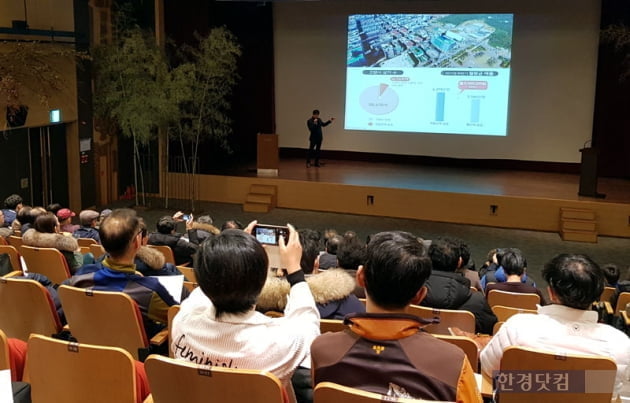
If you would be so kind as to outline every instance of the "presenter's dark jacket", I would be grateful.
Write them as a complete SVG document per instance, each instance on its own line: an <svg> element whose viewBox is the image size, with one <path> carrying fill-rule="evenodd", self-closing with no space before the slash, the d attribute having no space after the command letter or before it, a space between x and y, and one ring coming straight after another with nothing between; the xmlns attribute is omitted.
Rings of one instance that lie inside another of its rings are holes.
<svg viewBox="0 0 630 403"><path fill-rule="evenodd" d="M400 314L364 314L347 315L345 321L349 328L341 332L328 332L316 338L311 347L312 367L314 385L326 381L385 395L431 400L466 402L482 402L470 363L462 350L425 332L421 328L430 322L412 315Z"/></svg>
<svg viewBox="0 0 630 403"><path fill-rule="evenodd" d="M321 128L326 126L330 124L331 120L324 122L318 117L316 122L314 118L307 119L307 126L310 132L309 140L315 142L322 141L323 137Z"/></svg>

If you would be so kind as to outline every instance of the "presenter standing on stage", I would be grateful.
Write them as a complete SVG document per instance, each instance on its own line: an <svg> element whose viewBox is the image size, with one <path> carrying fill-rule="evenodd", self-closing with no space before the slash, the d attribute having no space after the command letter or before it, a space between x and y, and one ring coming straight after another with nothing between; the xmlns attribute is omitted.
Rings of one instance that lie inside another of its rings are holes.
<svg viewBox="0 0 630 403"><path fill-rule="evenodd" d="M319 161L321 144L323 139L322 128L330 124L336 118L332 117L328 121L324 122L319 118L320 110L314 109L311 118L307 120L307 126L310 132L309 141L309 148L307 156L306 166L311 167L311 159L314 158L314 167L320 167L320 161Z"/></svg>

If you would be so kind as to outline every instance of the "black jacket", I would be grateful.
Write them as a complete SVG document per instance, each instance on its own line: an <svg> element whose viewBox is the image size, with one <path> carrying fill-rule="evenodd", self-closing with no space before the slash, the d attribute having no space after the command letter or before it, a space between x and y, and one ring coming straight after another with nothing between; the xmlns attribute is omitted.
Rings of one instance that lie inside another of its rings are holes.
<svg viewBox="0 0 630 403"><path fill-rule="evenodd" d="M425 284L428 290L427 295L420 305L440 309L465 310L474 314L476 322L476 333L492 334L493 325L498 321L496 317L489 306L484 296L481 292L473 292L470 288L470 281L460 273L433 270L431 275Z"/></svg>
<svg viewBox="0 0 630 403"><path fill-rule="evenodd" d="M181 238L181 236L177 234L172 234L150 233L148 243L151 245L165 245L171 248L175 257L176 265L183 265L187 263L192 267L193 257L199 247L195 244Z"/></svg>

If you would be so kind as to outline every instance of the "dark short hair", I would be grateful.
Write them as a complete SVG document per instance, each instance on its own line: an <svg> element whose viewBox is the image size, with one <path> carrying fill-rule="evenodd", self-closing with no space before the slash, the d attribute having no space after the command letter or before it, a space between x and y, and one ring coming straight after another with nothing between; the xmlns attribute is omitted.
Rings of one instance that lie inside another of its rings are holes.
<svg viewBox="0 0 630 403"><path fill-rule="evenodd" d="M221 229L222 231L228 229L242 229L244 228L243 224L239 221L235 219L231 219L233 220L228 220L223 223Z"/></svg>
<svg viewBox="0 0 630 403"><path fill-rule="evenodd" d="M318 232L310 229L301 229L298 231L299 235L300 243L302 246L302 255L300 265L305 274L311 274L314 269L314 264L320 252L320 246L318 240Z"/></svg>
<svg viewBox="0 0 630 403"><path fill-rule="evenodd" d="M357 237L344 237L342 242L339 245L337 249L337 258L339 266L340 267L347 270L357 270L359 266L365 264L367 254L366 247Z"/></svg>
<svg viewBox="0 0 630 403"><path fill-rule="evenodd" d="M50 203L46 208L47 211L51 212L56 215L58 211L62 209L63 207L61 204L57 203Z"/></svg>
<svg viewBox="0 0 630 403"><path fill-rule="evenodd" d="M319 115L320 113L321 112L317 109L314 109L312 113L314 115Z"/></svg>
<svg viewBox="0 0 630 403"><path fill-rule="evenodd" d="M373 236L367 247L367 259L364 267L366 292L377 305L386 309L399 309L408 305L429 277L431 273L431 261L428 257L422 240L407 232L397 231L379 233Z"/></svg>
<svg viewBox="0 0 630 403"><path fill-rule="evenodd" d="M13 194L9 196L4 200L4 204L5 208L9 209L14 210L18 205L23 203L23 198L17 194Z"/></svg>
<svg viewBox="0 0 630 403"><path fill-rule="evenodd" d="M338 250L339 245L343 242L343 237L337 234L332 236L326 240L325 245L326 249L329 254L336 255Z"/></svg>
<svg viewBox="0 0 630 403"><path fill-rule="evenodd" d="M428 253L432 262L432 267L434 270L454 272L458 267L459 258L461 257L460 249L460 245L458 241L454 239L446 237L440 237L432 241Z"/></svg>
<svg viewBox="0 0 630 403"><path fill-rule="evenodd" d="M459 244L460 256L462 259L462 266L465 267L467 266L469 262L471 257L471 253L469 245L463 240L461 239L457 239L457 240Z"/></svg>
<svg viewBox="0 0 630 403"><path fill-rule="evenodd" d="M140 232L141 228L139 219L135 211L130 209L116 209L102 221L99 230L100 239L103 247L112 257L116 258L125 254L128 250L135 236Z"/></svg>
<svg viewBox="0 0 630 403"><path fill-rule="evenodd" d="M502 259L502 267L504 268L504 272L508 275L522 275L524 271L527 266L527 262L520 250L516 249L511 249L503 254Z"/></svg>
<svg viewBox="0 0 630 403"><path fill-rule="evenodd" d="M58 223L58 219L52 212L46 212L37 216L34 221L33 228L37 231L43 233L56 233L56 227Z"/></svg>
<svg viewBox="0 0 630 403"><path fill-rule="evenodd" d="M25 206L17 213L16 217L21 225L28 224L33 225L38 217L46 213L46 210L42 207L37 207Z"/></svg>
<svg viewBox="0 0 630 403"><path fill-rule="evenodd" d="M597 264L586 255L572 254L561 254L556 256L550 261L546 263L542 271L542 276L552 289L562 304L572 308L585 310L590 309L592 303L598 299L603 291L605 278L602 270Z"/></svg>
<svg viewBox="0 0 630 403"><path fill-rule="evenodd" d="M196 272L199 285L203 292L212 302L215 307L217 318L227 313L234 314L246 313L254 306L266 280L268 267L268 260L267 255L261 244L252 236L243 231L235 229L226 229L219 234L208 238L199 248Z"/></svg>
<svg viewBox="0 0 630 403"><path fill-rule="evenodd" d="M605 277L608 284L612 285L616 284L619 280L620 276L620 271L617 265L613 264L607 264L602 266L602 269Z"/></svg>
<svg viewBox="0 0 630 403"><path fill-rule="evenodd" d="M170 216L162 216L158 221L156 227L158 232L162 234L170 234L174 231L176 227L176 223L174 219Z"/></svg>

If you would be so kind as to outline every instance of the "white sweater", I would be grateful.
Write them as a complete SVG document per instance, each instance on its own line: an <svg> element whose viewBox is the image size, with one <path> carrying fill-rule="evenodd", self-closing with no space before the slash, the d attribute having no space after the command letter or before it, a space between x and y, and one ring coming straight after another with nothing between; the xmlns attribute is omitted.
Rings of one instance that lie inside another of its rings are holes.
<svg viewBox="0 0 630 403"><path fill-rule="evenodd" d="M220 319L216 319L216 310L209 298L198 288L193 291L187 299L182 302L180 311L173 320L171 347L175 358L189 361L199 364L234 368L266 370L277 376L286 388L292 401L294 399L291 384L291 377L294 371L303 361L310 364L310 347L313 339L319 335L319 314L309 288L306 282L301 282L291 287L284 318L271 318L253 310L241 315L224 314Z"/></svg>
<svg viewBox="0 0 630 403"><path fill-rule="evenodd" d="M595 311L575 309L561 305L538 306L538 314L517 314L508 319L486 347L481 351L480 358L483 373L490 375L500 367L500 362L504 349L511 346L519 346L528 347L560 353L571 354L605 356L614 359L617 365L617 381L615 387L615 394L619 393L622 385L628 381L630 369L630 339L622 332L608 325L597 323L598 317Z"/></svg>

